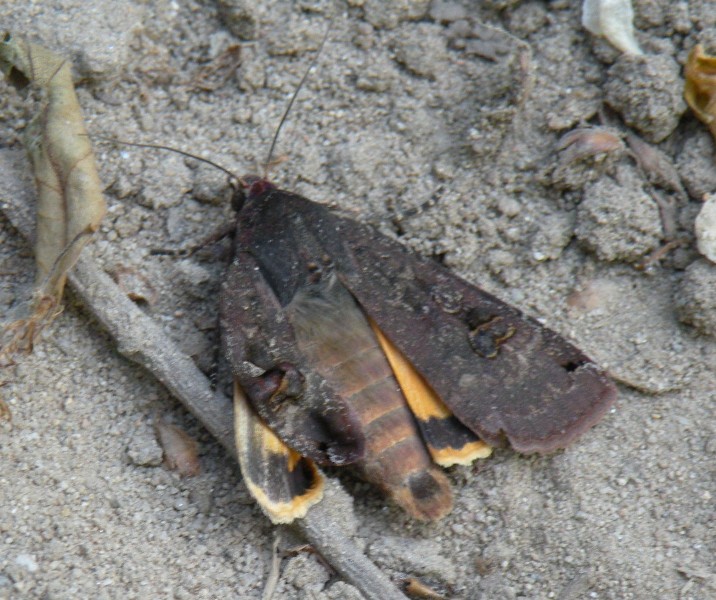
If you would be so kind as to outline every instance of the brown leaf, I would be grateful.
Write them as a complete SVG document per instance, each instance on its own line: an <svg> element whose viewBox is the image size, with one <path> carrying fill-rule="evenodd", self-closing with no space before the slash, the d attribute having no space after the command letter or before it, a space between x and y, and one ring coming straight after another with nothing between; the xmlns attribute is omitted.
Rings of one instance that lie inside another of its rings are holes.
<svg viewBox="0 0 716 600"><path fill-rule="evenodd" d="M161 421L159 421L156 426L158 438L164 452L164 458L166 466L171 470L176 470L183 477L189 477L198 475L201 470L200 461L198 455L198 446L196 441L184 431L175 425Z"/></svg>
<svg viewBox="0 0 716 600"><path fill-rule="evenodd" d="M685 68L685 83L684 96L687 102L698 118L708 126L713 136L716 137L716 56L708 55L704 53L703 47L699 44L693 48L689 55Z"/></svg>
<svg viewBox="0 0 716 600"><path fill-rule="evenodd" d="M4 333L7 340L0 350L0 361L8 362L17 351L30 351L34 340L41 329L57 315L67 274L98 227L106 209L91 147L72 82L70 63L42 47L6 34L0 44L0 67L10 83L20 88L33 85L41 90L43 98L41 109L28 125L25 134L25 144L32 166L38 190L37 223L35 250L37 269L35 302L30 318L12 324Z"/></svg>
<svg viewBox="0 0 716 600"><path fill-rule="evenodd" d="M0 45L0 66L11 81L26 81L39 87L44 93L43 107L27 126L26 144L38 187L38 205L37 240L35 250L38 269L37 282L45 282L45 290L51 295L61 295L66 275L89 238L84 236L97 230L106 208L90 142L82 119L81 110L73 87L70 62L40 46L11 38L8 33Z"/></svg>

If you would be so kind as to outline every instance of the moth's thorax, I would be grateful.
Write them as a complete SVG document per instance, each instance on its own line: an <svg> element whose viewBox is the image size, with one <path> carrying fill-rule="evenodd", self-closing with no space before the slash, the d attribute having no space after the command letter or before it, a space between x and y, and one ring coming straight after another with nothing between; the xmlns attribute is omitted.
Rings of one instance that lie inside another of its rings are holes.
<svg viewBox="0 0 716 600"><path fill-rule="evenodd" d="M266 179L262 177L251 175L242 178L246 186L246 196L247 200L251 201L256 199L268 192L277 188L273 184Z"/></svg>
<svg viewBox="0 0 716 600"><path fill-rule="evenodd" d="M239 213L247 203L254 203L271 191L277 188L265 178L260 176L252 175L247 175L238 179L238 185L235 189L232 201L232 205L235 212Z"/></svg>

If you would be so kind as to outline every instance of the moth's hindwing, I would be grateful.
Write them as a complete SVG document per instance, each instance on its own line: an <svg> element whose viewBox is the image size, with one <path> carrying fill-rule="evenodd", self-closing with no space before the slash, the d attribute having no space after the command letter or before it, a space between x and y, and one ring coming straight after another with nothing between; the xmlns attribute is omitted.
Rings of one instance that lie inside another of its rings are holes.
<svg viewBox="0 0 716 600"><path fill-rule="evenodd" d="M311 460L301 456L281 441L261 420L254 412L239 385L234 383L234 414L236 446L243 478L250 492L273 523L287 523L305 516L309 508L322 499L324 482L323 477Z"/></svg>
<svg viewBox="0 0 716 600"><path fill-rule="evenodd" d="M414 517L423 520L436 520L448 513L452 506L452 494L446 477L433 464L389 364L364 314L351 295L327 267L318 279L298 289L285 311L296 335L298 347L308 362L358 414L366 441L366 454L356 465L364 478L381 488Z"/></svg>
<svg viewBox="0 0 716 600"><path fill-rule="evenodd" d="M422 436L434 462L443 467L448 467L456 464L469 465L475 460L489 457L493 449L481 440L458 420L424 379L415 369L399 349L385 336L371 318L370 324L391 367L411 410L417 421Z"/></svg>

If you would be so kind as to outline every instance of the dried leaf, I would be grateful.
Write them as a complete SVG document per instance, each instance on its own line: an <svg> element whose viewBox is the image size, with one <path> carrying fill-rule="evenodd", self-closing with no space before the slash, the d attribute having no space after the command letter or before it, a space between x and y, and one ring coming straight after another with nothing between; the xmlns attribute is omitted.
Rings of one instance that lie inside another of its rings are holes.
<svg viewBox="0 0 716 600"><path fill-rule="evenodd" d="M37 183L39 195L36 252L38 284L50 276L51 281L46 283L46 291L60 296L67 272L72 266L88 238L78 245L74 242L84 234L96 231L106 209L91 147L72 82L70 62L40 46L11 38L7 33L0 47L0 66L12 82L28 82L40 87L46 96L41 112L29 124L26 133L26 143Z"/></svg>
<svg viewBox="0 0 716 600"><path fill-rule="evenodd" d="M156 426L158 438L164 452L164 458L166 466L171 470L176 470L183 477L189 477L198 475L201 471L200 462L198 455L198 446L196 441L184 431L175 425L161 421L159 421Z"/></svg>
<svg viewBox="0 0 716 600"><path fill-rule="evenodd" d="M688 104L698 118L708 126L712 134L716 139L716 56L705 54L702 46L699 44L693 48L689 55L685 68L685 83L684 96Z"/></svg>
<svg viewBox="0 0 716 600"><path fill-rule="evenodd" d="M630 0L583 0L582 25L594 35L605 37L614 47L624 53L639 55L643 54L634 35L633 19L634 13Z"/></svg>
<svg viewBox="0 0 716 600"><path fill-rule="evenodd" d="M4 333L7 340L0 351L0 362L8 362L17 351L31 351L33 342L39 331L59 313L59 305L67 274L99 225L106 209L90 143L82 119L81 111L72 82L70 63L42 47L6 34L0 44L0 67L10 83L20 88L30 85L38 86L44 96L41 110L29 123L25 133L25 145L31 161L38 190L37 223L35 250L37 269L35 302L30 318L12 324Z"/></svg>
<svg viewBox="0 0 716 600"><path fill-rule="evenodd" d="M440 593L425 583L414 577L409 577L404 580L404 590L409 597L427 600L445 600L445 596Z"/></svg>

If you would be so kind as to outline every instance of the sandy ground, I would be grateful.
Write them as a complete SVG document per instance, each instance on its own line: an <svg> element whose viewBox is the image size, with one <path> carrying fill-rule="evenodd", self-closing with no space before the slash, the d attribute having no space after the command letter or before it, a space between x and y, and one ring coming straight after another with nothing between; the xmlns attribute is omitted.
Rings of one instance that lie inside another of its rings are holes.
<svg viewBox="0 0 716 600"><path fill-rule="evenodd" d="M618 404L598 426L565 451L548 457L522 457L505 450L476 466L449 470L456 494L454 513L437 524L417 524L350 473L333 473L356 502L344 518L369 556L394 579L416 575L454 598L716 599L716 425L716 345L706 333L715 317L685 291L699 285L695 265L713 281L715 271L694 252L693 221L703 193L716 191L712 139L681 102L680 68L694 43L716 44L716 11L712 1L636 0L638 38L649 58L631 61L581 29L577 2L453 2L426 16L426 2L224 2L46 0L0 5L1 25L72 57L89 131L128 140L165 143L209 157L243 174L264 160L275 126L334 13L330 39L282 134L278 152L288 158L272 174L278 183L370 223L566 334L611 372L620 385ZM3 374L2 393L14 415L0 430L0 598L260 598L271 560L275 530L252 502L231 459L152 377L119 356L111 341L70 292L63 313L31 355ZM98 239L89 250L108 272L124 266L141 272L159 293L157 303L144 309L208 371L217 357L216 298L224 260L220 246L184 261L150 254L155 248L176 248L200 240L231 218L223 177L173 155L99 143L97 155L110 209ZM584 125L605 125L622 136L630 129L659 147L680 181L650 186L626 150L570 163L556 149L562 134ZM33 264L30 248L4 218L0 217L0 312L12 316L31 294ZM312 555L302 553L286 559L275 598L360 598L355 589L338 580ZM163 467L152 424L161 416L181 426L199 442L203 473L183 480ZM22 98L2 81L0 122L3 158L19 161L25 115ZM241 46L241 67L225 81L210 69L233 44ZM634 267L664 242L678 237L687 243L644 271ZM199 89L207 77L214 91Z"/></svg>

